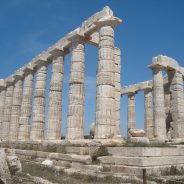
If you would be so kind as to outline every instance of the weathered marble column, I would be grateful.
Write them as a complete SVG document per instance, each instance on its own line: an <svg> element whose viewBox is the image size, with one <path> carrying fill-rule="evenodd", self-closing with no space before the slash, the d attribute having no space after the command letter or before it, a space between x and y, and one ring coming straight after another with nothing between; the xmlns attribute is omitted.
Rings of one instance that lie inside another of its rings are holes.
<svg viewBox="0 0 184 184"><path fill-rule="evenodd" d="M0 141L2 139L2 135L3 125L3 120L4 110L5 104L6 90L6 84L4 80L2 79L0 79Z"/></svg>
<svg viewBox="0 0 184 184"><path fill-rule="evenodd" d="M19 125L18 140L21 141L29 141L30 139L30 121L32 109L32 101L33 85L34 71L32 66L25 68L24 73L25 76L24 79L23 95L21 109L21 113L19 123Z"/></svg>
<svg viewBox="0 0 184 184"><path fill-rule="evenodd" d="M153 117L153 102L152 89L145 89L144 92L144 128L146 135L147 138L152 139L154 138L154 134L153 130L154 132Z"/></svg>
<svg viewBox="0 0 184 184"><path fill-rule="evenodd" d="M102 19L104 20L100 20L96 23L99 28L99 60L97 73L96 94L96 117L95 124L96 122L95 131L95 139L98 139L111 138L114 136L116 128L115 123L116 123L115 116L115 84L114 80L115 70L115 66L114 43L114 27L121 22L119 19L114 18L113 20L113 18L109 20Z"/></svg>
<svg viewBox="0 0 184 184"><path fill-rule="evenodd" d="M154 113L153 117L154 121L154 133L155 139L157 139L159 141L164 142L166 138L166 125L164 99L164 94L163 77L162 72L163 68L162 66L155 64L153 64L149 66L152 69L153 73L153 97Z"/></svg>
<svg viewBox="0 0 184 184"><path fill-rule="evenodd" d="M2 140L4 141L8 141L9 139L9 134L11 118L12 105L13 101L13 97L14 85L14 81L13 77L9 77L6 81L7 86L6 89L6 94L5 101L4 112L2 126L3 127L2 132Z"/></svg>
<svg viewBox="0 0 184 184"><path fill-rule="evenodd" d="M13 76L15 80L14 90L13 95L13 99L11 115L10 127L9 136L9 140L11 141L15 141L15 143L18 139L18 130L20 115L21 106L22 100L23 84L23 72L19 72Z"/></svg>
<svg viewBox="0 0 184 184"><path fill-rule="evenodd" d="M32 125L30 139L33 141L40 141L44 139L44 122L45 104L46 87L46 83L47 67L48 63L46 61L38 60L39 61L35 63L36 65L36 69L37 71L35 88L33 113Z"/></svg>
<svg viewBox="0 0 184 184"><path fill-rule="evenodd" d="M127 126L128 130L132 128L136 128L136 121L135 106L135 93L133 92L131 93L129 93L128 96L128 117L127 115L128 120L128 124Z"/></svg>
<svg viewBox="0 0 184 184"><path fill-rule="evenodd" d="M171 82L171 89L170 87L171 93L171 112L173 121L172 125L173 131L172 129L172 134L173 138L184 138L184 132L183 134L184 126L184 96L183 81L183 77L181 73L173 70L174 71L168 72L169 78L169 79Z"/></svg>
<svg viewBox="0 0 184 184"><path fill-rule="evenodd" d="M114 78L115 86L115 125L114 138L119 138L121 137L120 128L120 112L121 96L121 81L120 83L121 77L121 50L119 48L115 48L114 52L115 56L115 69L114 67L115 74L114 72L115 76Z"/></svg>
<svg viewBox="0 0 184 184"><path fill-rule="evenodd" d="M67 122L67 139L83 139L84 137L83 133L84 125L84 74L84 64L85 60L84 51L84 40L80 36L77 38L73 39L72 52L72 59L70 75L69 88L69 100Z"/></svg>
<svg viewBox="0 0 184 184"><path fill-rule="evenodd" d="M64 66L64 53L62 52L60 52L60 56L55 56L52 61L52 75L50 83L49 99L48 112L47 122L46 137L47 140L57 140L61 139L61 124L62 104L62 88L63 84Z"/></svg>

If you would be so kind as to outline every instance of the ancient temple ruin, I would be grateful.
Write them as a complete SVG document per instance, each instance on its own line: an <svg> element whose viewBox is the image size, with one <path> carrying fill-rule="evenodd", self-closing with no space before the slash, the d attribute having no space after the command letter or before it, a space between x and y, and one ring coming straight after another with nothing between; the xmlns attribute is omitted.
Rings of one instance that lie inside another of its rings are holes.
<svg viewBox="0 0 184 184"><path fill-rule="evenodd" d="M85 77L84 73L85 67L85 43L91 44L98 48L98 65L96 77L96 108L95 117L94 140L89 141L111 140L124 142L121 135L120 124L120 117L121 97L128 95L128 118L127 123L128 127L127 132L131 129L136 129L135 110L135 100L136 94L140 91L144 91L144 102L145 106L144 123L145 138L150 142L154 141L163 143L167 142L176 143L184 142L184 93L183 88L184 68L179 65L174 59L160 55L153 58L153 63L150 62L149 68L153 75L151 80L128 86L121 86L120 78L123 73L121 75L121 53L120 48L117 48L114 42L114 29L122 22L121 19L114 16L112 10L108 7L105 8L84 21L81 26L68 34L56 43L31 60L30 62L5 79L0 79L0 137L2 145L6 143L26 144L48 142L46 143L56 142L62 145L61 135L62 117L61 119L63 82L65 57L71 50L72 54L71 59L71 69L69 82L67 124L67 129L66 140L75 142L79 140L85 142L83 130L84 128L84 103L85 97L84 82ZM48 101L48 113L45 115L46 82L48 65L52 65L52 73ZM183 158L176 163L184 164ZM36 83L32 81L36 75ZM47 124L46 129L44 129L44 124ZM112 154L115 152L110 148ZM101 162L105 162L102 157ZM34 91L34 99L32 96Z"/></svg>

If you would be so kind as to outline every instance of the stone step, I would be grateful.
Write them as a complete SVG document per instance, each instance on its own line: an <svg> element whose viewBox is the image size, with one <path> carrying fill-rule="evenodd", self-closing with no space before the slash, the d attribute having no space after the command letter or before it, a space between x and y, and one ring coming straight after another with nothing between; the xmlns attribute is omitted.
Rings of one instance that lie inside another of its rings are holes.
<svg viewBox="0 0 184 184"><path fill-rule="evenodd" d="M118 165L134 166L143 167L159 166L168 165L184 164L184 156L172 156L154 157L132 157L114 156L105 156L101 157L98 157L98 161L99 160L101 164Z"/></svg>
<svg viewBox="0 0 184 184"><path fill-rule="evenodd" d="M152 157L169 156L176 156L183 155L184 157L184 144L183 146L179 146L163 147L108 147L107 149L110 155L117 156L135 157L148 157L154 156Z"/></svg>

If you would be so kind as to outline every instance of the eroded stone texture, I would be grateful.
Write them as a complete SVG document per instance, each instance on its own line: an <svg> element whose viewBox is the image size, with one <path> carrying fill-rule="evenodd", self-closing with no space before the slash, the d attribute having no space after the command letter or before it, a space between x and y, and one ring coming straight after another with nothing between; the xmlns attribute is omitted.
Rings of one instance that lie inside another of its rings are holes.
<svg viewBox="0 0 184 184"><path fill-rule="evenodd" d="M155 138L159 140L160 141L165 141L166 137L166 128L165 115L164 98L164 94L163 79L162 72L163 68L161 66L155 65L150 68L153 70L153 87L154 101L153 99L154 105L154 134Z"/></svg>
<svg viewBox="0 0 184 184"><path fill-rule="evenodd" d="M144 128L146 135L147 138L152 139L153 139L154 136L153 131L154 130L153 123L153 104L152 89L147 89L145 90L144 91Z"/></svg>
<svg viewBox="0 0 184 184"><path fill-rule="evenodd" d="M30 138L34 141L39 141L43 140L44 136L44 120L45 106L45 102L46 84L47 66L47 62L45 62L41 60L38 64L37 67L37 72L35 89L34 102L33 112L33 116L31 132Z"/></svg>
<svg viewBox="0 0 184 184"><path fill-rule="evenodd" d="M69 100L67 122L67 139L83 139L84 137L83 133L84 123L84 44L82 40L78 39L73 44L72 56L71 60L72 60L71 66L69 86Z"/></svg>
<svg viewBox="0 0 184 184"><path fill-rule="evenodd" d="M171 93L171 109L172 119L173 121L171 126L172 132L172 138L184 138L184 132L183 134L184 126L184 98L183 81L183 77L181 73L176 71L172 71L168 73L171 81L171 89L170 87Z"/></svg>
<svg viewBox="0 0 184 184"><path fill-rule="evenodd" d="M10 124L11 120L11 115L13 100L14 83L14 82L12 79L11 81L7 81L6 95L5 100L4 112L2 126L3 127L2 130L2 140L4 141L8 141L9 137Z"/></svg>
<svg viewBox="0 0 184 184"><path fill-rule="evenodd" d="M129 93L128 96L128 123L127 127L128 125L128 130L131 129L137 128L136 127L136 123L135 108L135 93ZM129 135L128 136L129 138Z"/></svg>
<svg viewBox="0 0 184 184"><path fill-rule="evenodd" d="M3 127L2 128L3 124L1 123L3 123L3 119L4 109L5 104L6 90L6 86L4 85L0 85L0 141L2 137L2 133Z"/></svg>
<svg viewBox="0 0 184 184"><path fill-rule="evenodd" d="M111 138L113 137L115 129L115 119L114 115L115 111L114 105L115 107L115 98L114 69L115 65L114 58L114 28L110 25L106 24L108 25L103 25L99 30L99 59L97 75L97 82L96 91L97 89L96 98L96 117L95 124L96 122L95 137L96 139Z"/></svg>
<svg viewBox="0 0 184 184"><path fill-rule="evenodd" d="M115 48L114 52L115 56L115 67L114 69L115 73L114 71L115 76L114 76L115 92L115 115L114 113L115 117L115 127L114 136L116 137L120 136L121 132L120 134L120 109L121 93L121 81L120 83L121 77L121 52L119 48Z"/></svg>
<svg viewBox="0 0 184 184"><path fill-rule="evenodd" d="M62 107L62 89L63 83L64 65L64 60L63 56L59 56L59 57L53 59L52 64L52 75L50 85L49 98L48 111L47 124L46 135L46 139L51 140L56 140L61 139L61 119Z"/></svg>
<svg viewBox="0 0 184 184"><path fill-rule="evenodd" d="M12 141L17 141L18 137L18 127L20 115L22 99L23 85L23 76L21 75L17 75L13 78L15 78L15 82L13 95L13 99L11 115L10 129L9 134L9 140Z"/></svg>
<svg viewBox="0 0 184 184"><path fill-rule="evenodd" d="M30 121L32 110L32 101L33 85L33 81L34 73L32 69L27 69L23 72L25 72L24 85L23 89L23 93L21 109L21 113L19 123L19 127L18 140L21 141L29 141L30 139Z"/></svg>

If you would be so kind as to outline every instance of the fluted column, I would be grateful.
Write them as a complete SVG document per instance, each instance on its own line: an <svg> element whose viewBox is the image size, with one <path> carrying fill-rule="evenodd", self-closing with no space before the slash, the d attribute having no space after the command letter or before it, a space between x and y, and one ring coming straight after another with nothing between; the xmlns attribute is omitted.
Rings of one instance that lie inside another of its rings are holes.
<svg viewBox="0 0 184 184"><path fill-rule="evenodd" d="M0 80L0 141L2 139L2 135L3 125L3 120L4 110L5 104L6 90L6 85L4 80L2 80L4 79Z"/></svg>
<svg viewBox="0 0 184 184"><path fill-rule="evenodd" d="M136 121L135 106L135 93L129 93L128 96L128 117L127 115L128 120L128 124L127 126L128 130L134 128L136 128Z"/></svg>
<svg viewBox="0 0 184 184"><path fill-rule="evenodd" d="M183 77L181 73L176 71L170 71L169 73L168 71L169 79L171 82L171 112L173 121L172 126L172 137L176 139L177 138L184 138L184 132L183 134L184 126L184 96L183 81Z"/></svg>
<svg viewBox="0 0 184 184"><path fill-rule="evenodd" d="M44 139L44 122L45 104L46 86L47 65L47 64L48 63L41 60L40 59L38 63L37 61L37 65L36 69L37 71L35 88L33 113L32 125L30 139L34 141L40 141Z"/></svg>
<svg viewBox="0 0 184 184"><path fill-rule="evenodd" d="M164 142L166 138L166 124L165 113L164 96L163 76L162 72L163 68L164 67L154 64L153 64L149 67L153 70L153 95L154 113L153 117L154 121L154 135L156 139L162 142Z"/></svg>
<svg viewBox="0 0 184 184"><path fill-rule="evenodd" d="M6 89L6 94L5 101L4 112L2 126L3 127L2 132L2 140L4 141L8 141L9 137L10 124L11 120L11 115L13 99L14 83L14 82L13 78L11 78L6 81L7 86Z"/></svg>
<svg viewBox="0 0 184 184"><path fill-rule="evenodd" d="M115 84L115 127L114 136L115 138L120 137L121 137L120 126L120 111L121 95L121 81L120 83L121 77L121 50L119 48L115 48L114 52L115 56L115 69L114 67L115 74L114 72L115 76L114 78Z"/></svg>
<svg viewBox="0 0 184 184"><path fill-rule="evenodd" d="M33 68L26 68L24 71L25 78L24 79L23 95L21 109L21 113L19 123L18 140L21 141L29 141L30 139L30 121L32 109L32 101L33 85L33 81L34 73Z"/></svg>
<svg viewBox="0 0 184 184"><path fill-rule="evenodd" d="M74 42L73 40L72 53L72 59L70 75L69 88L69 100L67 122L67 139L83 139L84 137L83 131L84 127L84 76L84 59L85 61L84 54L84 44L83 39L79 37L80 38L76 38Z"/></svg>
<svg viewBox="0 0 184 184"><path fill-rule="evenodd" d="M14 141L16 142L18 138L18 125L20 117L21 104L22 100L23 83L23 74L22 72L19 74L17 74L14 76L15 82L14 90L13 95L13 101L12 105L11 120L10 124L9 139L10 141Z"/></svg>
<svg viewBox="0 0 184 184"><path fill-rule="evenodd" d="M96 117L95 124L96 122L95 131L95 139L111 138L114 136L115 128L115 93L114 72L115 65L114 48L114 28L111 24L106 22L106 24L99 28L99 58L97 74L96 93Z"/></svg>
<svg viewBox="0 0 184 184"><path fill-rule="evenodd" d="M147 138L152 139L154 138L154 132L153 134L154 129L153 124L153 102L152 93L152 89L145 89L144 92L144 128L146 135Z"/></svg>
<svg viewBox="0 0 184 184"><path fill-rule="evenodd" d="M62 88L63 84L64 66L64 56L61 56L65 54L64 53L60 53L60 56L53 58L52 65L52 75L50 85L49 97L48 112L47 122L46 139L49 140L57 140L61 139L61 126L62 102Z"/></svg>

